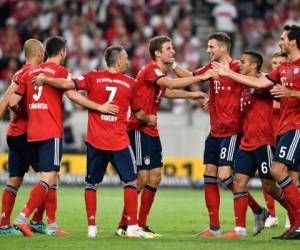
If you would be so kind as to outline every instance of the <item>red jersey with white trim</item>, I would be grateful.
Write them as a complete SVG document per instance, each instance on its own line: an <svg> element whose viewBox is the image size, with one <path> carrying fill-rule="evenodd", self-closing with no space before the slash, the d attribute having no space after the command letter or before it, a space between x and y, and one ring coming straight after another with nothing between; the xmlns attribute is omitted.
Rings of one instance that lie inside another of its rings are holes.
<svg viewBox="0 0 300 250"><path fill-rule="evenodd" d="M156 115L161 101L161 97L166 90L155 83L161 78L166 76L166 74L162 72L158 65L153 61L151 61L143 67L139 72L136 79L137 81L137 92L135 93L135 97L142 102L142 108L147 115ZM159 136L159 132L157 126L142 125L138 122L133 113L132 113L129 120L128 125L128 130L137 129L135 130L140 130L149 135L154 137Z"/></svg>
<svg viewBox="0 0 300 250"><path fill-rule="evenodd" d="M7 135L10 136L18 136L27 133L28 117L26 107L26 100L27 99L23 98L20 103L21 111L19 112L14 112L8 126ZM33 66L29 64L24 64L21 69L16 72L13 77L12 81L19 85L20 80L26 72L26 71L30 70Z"/></svg>
<svg viewBox="0 0 300 250"><path fill-rule="evenodd" d="M272 124L273 98L270 94L269 89L263 90L263 93L256 93L255 89L251 88L244 88L242 92L247 92L249 95L245 97L245 93L242 93L241 104L244 114L242 130L243 136L241 140L240 149L247 151L251 151L256 149L264 145L270 145L275 146L275 141L276 139Z"/></svg>
<svg viewBox="0 0 300 250"><path fill-rule="evenodd" d="M129 105L133 111L141 109L138 103L138 101L132 98L135 90L136 84L135 80L126 74L118 73L113 73L106 70L101 71L93 71L89 72L84 75L74 79L74 81L78 89L87 90L87 95L89 99L101 105L109 101L111 101L120 108L120 109L116 116L101 113L91 110L88 111L88 127L86 141L97 149L113 151L121 150L127 147L130 143L127 132L127 117Z"/></svg>
<svg viewBox="0 0 300 250"><path fill-rule="evenodd" d="M52 87L46 84L42 86L36 87L32 84L32 79L36 76L42 73L51 78L67 78L69 71L64 67L51 62L45 62L34 67L26 72L19 83L19 87L16 93L21 95L26 96L27 109L28 115L28 141L41 141L53 138L62 138L63 134L63 122L62 101L63 91Z"/></svg>
<svg viewBox="0 0 300 250"><path fill-rule="evenodd" d="M288 88L293 90L300 91L300 58L296 60L291 62L286 62L282 64L274 70L267 74L266 77L270 80L275 84L280 84ZM280 117L279 126L277 134L281 135L291 130L300 129L300 100L296 98L280 98Z"/></svg>
<svg viewBox="0 0 300 250"><path fill-rule="evenodd" d="M242 85L231 79L223 76L219 78L211 78L210 81L209 107L210 113L210 118L211 132L212 136L217 137L227 137L236 134L241 133L242 129L242 114L240 110L240 101L241 95ZM211 63L210 63L192 73L195 75L198 75L202 74L208 70L212 68ZM239 70L239 61L235 60L232 60L229 65L231 70L238 72Z"/></svg>

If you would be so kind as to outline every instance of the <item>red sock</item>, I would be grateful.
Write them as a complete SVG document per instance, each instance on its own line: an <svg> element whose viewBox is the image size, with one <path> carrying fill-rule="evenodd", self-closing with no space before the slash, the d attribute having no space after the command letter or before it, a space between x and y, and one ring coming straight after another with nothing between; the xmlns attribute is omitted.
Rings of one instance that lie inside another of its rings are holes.
<svg viewBox="0 0 300 250"><path fill-rule="evenodd" d="M42 222L43 218L43 216L45 209L45 201L44 201L35 212L32 218L32 221L35 222Z"/></svg>
<svg viewBox="0 0 300 250"><path fill-rule="evenodd" d="M123 208L122 214L118 227L122 227L127 226L127 217L125 213L125 205Z"/></svg>
<svg viewBox="0 0 300 250"><path fill-rule="evenodd" d="M260 214L262 212L262 208L259 204L254 198L251 194L252 193L248 192L248 204L254 214Z"/></svg>
<svg viewBox="0 0 300 250"><path fill-rule="evenodd" d="M205 198L206 206L208 210L209 216L209 223L211 228L218 228L220 227L219 216L220 198L219 189L217 182L217 177L211 176L206 176L205 174L204 178L204 182L205 182L204 186Z"/></svg>
<svg viewBox="0 0 300 250"><path fill-rule="evenodd" d="M124 188L124 205L125 213L127 220L127 225L129 226L138 224L137 218L137 214L138 198L136 187L131 185L125 185Z"/></svg>
<svg viewBox="0 0 300 250"><path fill-rule="evenodd" d="M285 196L289 206L290 205L292 209L294 217L294 222L296 225L300 225L300 196L298 192L297 187L293 182L290 176L287 177L282 180L283 181L278 182L279 185L282 189L285 195Z"/></svg>
<svg viewBox="0 0 300 250"><path fill-rule="evenodd" d="M12 186L10 185L6 185L2 195L2 203L1 220L0 227L4 226L8 226L11 225L10 219L11 215L14 205L17 193L18 190Z"/></svg>
<svg viewBox="0 0 300 250"><path fill-rule="evenodd" d="M45 201L47 194L49 186L46 182L42 181L41 181L35 185L32 189L28 200L23 210L22 211L25 215L25 217L29 217L33 210L38 209L39 206Z"/></svg>
<svg viewBox="0 0 300 250"><path fill-rule="evenodd" d="M141 202L139 212L139 217L138 215L139 221L139 226L141 227L145 227L147 224L147 218L149 214L151 207L153 203L156 192L157 189L147 185L143 189L141 197Z"/></svg>
<svg viewBox="0 0 300 250"><path fill-rule="evenodd" d="M233 195L234 203L234 211L235 215L236 227L241 227L246 228L246 216L248 204L248 193L246 192L239 192L241 193L236 193Z"/></svg>
<svg viewBox="0 0 300 250"><path fill-rule="evenodd" d="M295 222L295 213L292 207L288 202L288 199L287 201L285 194L284 196L284 192L279 199L278 201L287 211L290 222L291 229L294 226Z"/></svg>
<svg viewBox="0 0 300 250"><path fill-rule="evenodd" d="M47 217L47 223L50 224L55 223L56 221L57 200L57 196L56 185L55 185L50 188L49 188L47 196L45 202L45 206Z"/></svg>
<svg viewBox="0 0 300 250"><path fill-rule="evenodd" d="M268 192L263 191L263 193L266 204L267 207L271 216L272 217L276 217L275 206L275 202L274 198L267 193Z"/></svg>
<svg viewBox="0 0 300 250"><path fill-rule="evenodd" d="M95 227L96 223L95 220L96 212L97 200L96 189L95 185L93 189L89 188L91 187L90 185L88 189L87 187L85 190L85 200L87 217L88 221L88 225L94 225Z"/></svg>

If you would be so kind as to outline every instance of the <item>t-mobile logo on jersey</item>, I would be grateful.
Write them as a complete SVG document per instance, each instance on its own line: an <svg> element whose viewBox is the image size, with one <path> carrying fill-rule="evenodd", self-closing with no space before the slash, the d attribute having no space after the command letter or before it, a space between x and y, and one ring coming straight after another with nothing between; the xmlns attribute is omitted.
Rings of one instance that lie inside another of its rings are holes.
<svg viewBox="0 0 300 250"><path fill-rule="evenodd" d="M281 76L280 81L283 86L291 86L289 87L293 86L293 83L289 83L287 80L287 77L282 77Z"/></svg>
<svg viewBox="0 0 300 250"><path fill-rule="evenodd" d="M221 87L220 85L221 85L219 80L214 80L214 89L216 94L220 92L218 91L222 88Z"/></svg>

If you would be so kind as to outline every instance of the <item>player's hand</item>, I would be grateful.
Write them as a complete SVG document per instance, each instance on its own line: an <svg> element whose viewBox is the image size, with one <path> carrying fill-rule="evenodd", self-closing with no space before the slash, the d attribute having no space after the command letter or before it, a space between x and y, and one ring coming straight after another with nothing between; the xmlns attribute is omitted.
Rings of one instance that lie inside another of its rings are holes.
<svg viewBox="0 0 300 250"><path fill-rule="evenodd" d="M229 63L225 62L227 63L223 64L215 61L213 63L212 61L212 66L216 73L220 76L228 76L230 71Z"/></svg>
<svg viewBox="0 0 300 250"><path fill-rule="evenodd" d="M193 100L199 100L203 99L208 98L208 95L205 93L201 91L197 91L193 92L190 92L191 98Z"/></svg>
<svg viewBox="0 0 300 250"><path fill-rule="evenodd" d="M208 111L209 111L209 98L208 97L200 100L199 99L200 105L200 106L203 110Z"/></svg>
<svg viewBox="0 0 300 250"><path fill-rule="evenodd" d="M34 77L32 81L33 81L34 86L42 86L45 82L47 78L44 74L39 74L38 76Z"/></svg>
<svg viewBox="0 0 300 250"><path fill-rule="evenodd" d="M152 126L152 127L156 126L157 122L157 116L155 115L147 115L148 119L147 124L148 126Z"/></svg>
<svg viewBox="0 0 300 250"><path fill-rule="evenodd" d="M217 70L215 69L211 69L207 70L204 74L201 75L204 76L205 76L206 80L210 78L219 78L219 75Z"/></svg>
<svg viewBox="0 0 300 250"><path fill-rule="evenodd" d="M102 113L113 115L116 115L119 111L120 110L118 106L111 103L112 102L107 102L102 105L100 105L99 110Z"/></svg>
<svg viewBox="0 0 300 250"><path fill-rule="evenodd" d="M287 98L292 97L292 93L294 92L290 89L284 86L280 85L275 85L270 91L271 94L276 98Z"/></svg>

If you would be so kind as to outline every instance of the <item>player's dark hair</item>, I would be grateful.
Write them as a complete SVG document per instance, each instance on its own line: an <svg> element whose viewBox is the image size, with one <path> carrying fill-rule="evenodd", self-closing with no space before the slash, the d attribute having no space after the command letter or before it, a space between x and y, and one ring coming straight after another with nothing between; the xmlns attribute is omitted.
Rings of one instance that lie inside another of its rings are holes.
<svg viewBox="0 0 300 250"><path fill-rule="evenodd" d="M45 47L46 53L48 58L53 57L59 54L60 51L65 49L66 47L66 40L62 37L58 36L55 36L48 38L45 43Z"/></svg>
<svg viewBox="0 0 300 250"><path fill-rule="evenodd" d="M229 52L231 48L231 41L230 37L227 33L223 32L217 32L212 34L211 34L208 39L209 40L215 39L218 42L226 45L228 49Z"/></svg>
<svg viewBox="0 0 300 250"><path fill-rule="evenodd" d="M289 41L294 40L296 40L297 47L300 51L300 26L292 25L285 25L284 30L288 32L287 36L289 40Z"/></svg>
<svg viewBox="0 0 300 250"><path fill-rule="evenodd" d="M260 72L260 70L262 66L263 62L263 58L261 54L257 52L253 51L246 51L242 53L245 55L249 55L253 64L254 62L257 66L256 71L259 72Z"/></svg>
<svg viewBox="0 0 300 250"><path fill-rule="evenodd" d="M167 42L172 42L171 38L170 38L166 36L158 36L153 38L152 38L149 43L149 52L152 59L155 60L156 56L155 55L155 51L161 51L162 47L163 44Z"/></svg>
<svg viewBox="0 0 300 250"><path fill-rule="evenodd" d="M109 46L104 52L105 61L108 67L110 67L115 66L115 65L117 61L120 57L120 53L124 50L124 47L120 46Z"/></svg>

